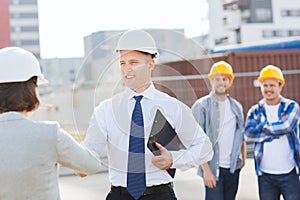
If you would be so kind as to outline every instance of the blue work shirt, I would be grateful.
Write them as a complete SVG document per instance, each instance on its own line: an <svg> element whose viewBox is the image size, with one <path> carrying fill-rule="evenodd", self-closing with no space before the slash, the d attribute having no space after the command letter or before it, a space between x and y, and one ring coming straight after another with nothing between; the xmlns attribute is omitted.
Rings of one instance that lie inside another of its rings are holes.
<svg viewBox="0 0 300 200"><path fill-rule="evenodd" d="M192 107L192 111L195 118L209 138L213 145L214 155L212 159L209 163L211 169L217 180L219 175L218 170L219 172L219 149L218 140L220 132L220 127L219 102L211 92L210 94L203 97L197 100ZM234 138L231 155L230 170L231 173L234 173L234 171L241 168L242 164L242 160L240 159L241 147L243 142L244 120L243 109L240 103L234 99L229 96L228 95L228 99L230 103L232 111L236 118L236 128L234 134ZM198 174L203 177L201 166L198 169Z"/></svg>
<svg viewBox="0 0 300 200"><path fill-rule="evenodd" d="M251 107L248 112L246 121L245 126L245 137L246 141L250 141L254 142L254 152L256 175L262 175L262 171L260 170L260 166L263 154L263 148L264 142L270 142L273 140L278 138L283 135L287 135L289 143L290 148L294 156L295 164L299 174L300 160L300 155L299 132L298 128L299 124L299 119L300 115L299 106L295 101L282 97L280 97L280 103L278 111L278 117L280 120L276 122L270 123L267 121L266 112L264 105L264 99L260 100L259 103ZM284 116L288 116L288 118L284 118Z"/></svg>

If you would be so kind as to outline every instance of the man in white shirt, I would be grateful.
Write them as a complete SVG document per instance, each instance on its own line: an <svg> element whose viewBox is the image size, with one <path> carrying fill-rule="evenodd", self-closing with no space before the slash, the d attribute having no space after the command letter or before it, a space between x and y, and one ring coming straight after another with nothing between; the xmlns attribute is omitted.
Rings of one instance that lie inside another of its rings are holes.
<svg viewBox="0 0 300 200"><path fill-rule="evenodd" d="M193 113L196 120L200 125L208 136L213 145L214 155L212 161L202 164L197 173L204 179L206 195L205 196L206 200L234 200L238 190L240 169L245 165L246 155L246 144L243 140L244 123L243 110L241 104L233 98L229 96L229 91L232 85L234 78L232 67L228 63L221 61L213 64L213 65L208 76L212 88L212 92L196 101L192 108Z"/></svg>
<svg viewBox="0 0 300 200"><path fill-rule="evenodd" d="M153 200L157 199L172 200L176 199L173 189L172 184L173 179L166 170L172 168L178 168L182 170L186 170L200 165L205 162L209 161L213 155L211 143L201 128L195 121L190 109L181 102L174 98L155 89L151 79L151 72L155 66L155 62L158 56L158 52L153 39L150 34L142 30L131 30L124 33L120 38L116 50L120 55L120 68L123 79L127 88L122 92L109 99L102 102L96 107L89 126L86 137L83 144L100 156L105 146L107 146L109 165L109 177L111 184L111 190L106 199L111 200L124 200L139 199L144 200L149 199ZM155 114L158 109L162 112L175 130L181 141L186 148L178 151L169 151L156 142L156 145L161 154L155 157L147 147L147 144ZM138 129L138 136L132 133ZM131 178L137 175L139 178ZM136 168L131 167L134 164Z"/></svg>
<svg viewBox="0 0 300 200"><path fill-rule="evenodd" d="M258 177L259 195L261 200L280 199L281 194L287 200L300 200L300 185L299 178L300 156L299 131L298 129L300 116L298 103L294 101L281 96L281 91L285 83L285 80L281 71L277 66L269 65L262 69L258 78L263 99L249 109L247 116L245 127L245 137L247 141L251 141L255 143L254 148L255 170Z"/></svg>

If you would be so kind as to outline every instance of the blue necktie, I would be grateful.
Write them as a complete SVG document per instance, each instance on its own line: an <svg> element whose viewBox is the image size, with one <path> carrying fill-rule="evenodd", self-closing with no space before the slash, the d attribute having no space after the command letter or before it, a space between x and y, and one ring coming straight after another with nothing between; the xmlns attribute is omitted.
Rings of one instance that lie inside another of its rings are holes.
<svg viewBox="0 0 300 200"><path fill-rule="evenodd" d="M144 134L144 127L142 110L140 102L143 96L135 96L134 98L136 101L132 116L130 132L129 149L128 161L127 178L127 189L128 191L134 199L137 199L145 192L146 188L145 162L145 157Z"/></svg>

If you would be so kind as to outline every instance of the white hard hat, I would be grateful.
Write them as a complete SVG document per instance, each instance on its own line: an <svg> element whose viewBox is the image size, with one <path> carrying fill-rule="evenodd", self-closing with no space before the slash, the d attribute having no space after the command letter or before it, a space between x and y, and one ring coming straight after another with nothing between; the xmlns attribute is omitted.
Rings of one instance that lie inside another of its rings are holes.
<svg viewBox="0 0 300 200"><path fill-rule="evenodd" d="M124 33L121 36L119 40L117 45L116 50L118 52L122 50L134 50L143 52L148 53L153 55L157 58L159 54L154 40L150 34L143 30L129 30Z"/></svg>
<svg viewBox="0 0 300 200"><path fill-rule="evenodd" d="M19 82L23 82L29 80L31 77L36 76L38 77L38 84L48 83L48 81L46 80L41 72L40 66L38 61L36 57L30 52L24 49L17 47L5 47L7 48L0 49L0 83Z"/></svg>

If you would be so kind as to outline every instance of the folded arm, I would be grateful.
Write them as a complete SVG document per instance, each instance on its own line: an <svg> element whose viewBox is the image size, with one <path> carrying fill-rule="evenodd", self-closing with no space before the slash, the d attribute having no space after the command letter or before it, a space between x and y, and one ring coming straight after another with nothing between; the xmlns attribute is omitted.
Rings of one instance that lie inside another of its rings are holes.
<svg viewBox="0 0 300 200"><path fill-rule="evenodd" d="M299 108L298 104L294 103L290 103L284 113L285 113L277 122L269 123L262 114L263 113L259 113L257 109L253 108L249 110L245 126L245 138L247 141L260 142L267 142L280 137L281 136L287 134L291 132L298 126L299 114Z"/></svg>
<svg viewBox="0 0 300 200"><path fill-rule="evenodd" d="M266 123L263 127L263 132L270 135L276 136L280 135L284 135L291 132L298 126L299 116L299 108L297 104L295 103L290 103L288 107L285 115L281 117L281 118L279 121L271 123Z"/></svg>

